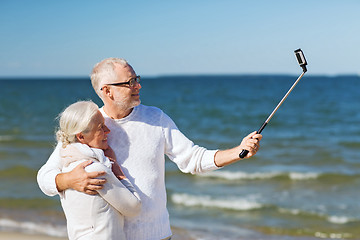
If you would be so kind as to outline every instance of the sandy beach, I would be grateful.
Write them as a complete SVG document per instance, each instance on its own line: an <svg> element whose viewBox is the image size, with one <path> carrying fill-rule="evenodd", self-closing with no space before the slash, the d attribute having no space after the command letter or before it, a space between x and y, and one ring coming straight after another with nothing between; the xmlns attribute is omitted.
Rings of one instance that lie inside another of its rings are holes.
<svg viewBox="0 0 360 240"><path fill-rule="evenodd" d="M58 237L54 237L41 235L28 234L15 232L0 232L0 240L67 240L67 238Z"/></svg>
<svg viewBox="0 0 360 240"><path fill-rule="evenodd" d="M0 240L68 240L68 238L62 237L58 237L50 236L35 234L26 233L14 232L0 232ZM196 240L196 238L191 237L189 232L183 229L179 228L173 228L172 226L173 235L172 240ZM270 236L266 236L265 238L263 237L254 237L256 238L251 237L251 240L261 240L268 239L270 240L281 239L306 240L315 240L315 238L309 237L293 237L293 238ZM237 238L237 240L250 240L250 238ZM203 239L202 237L199 239ZM324 238L327 239L329 238Z"/></svg>
<svg viewBox="0 0 360 240"><path fill-rule="evenodd" d="M0 232L0 240L66 240L69 238L60 237L56 237L43 235L22 233L18 232ZM187 231L179 228L173 227L172 228L173 235L172 239L175 240L194 240L192 239Z"/></svg>

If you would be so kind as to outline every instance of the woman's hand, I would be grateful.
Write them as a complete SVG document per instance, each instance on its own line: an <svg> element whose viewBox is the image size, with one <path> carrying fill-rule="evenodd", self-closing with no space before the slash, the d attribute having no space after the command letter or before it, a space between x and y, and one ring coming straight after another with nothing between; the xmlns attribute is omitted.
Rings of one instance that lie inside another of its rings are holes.
<svg viewBox="0 0 360 240"><path fill-rule="evenodd" d="M114 152L110 146L109 147L109 148L104 151L106 157L108 157L112 163L112 171L114 174L119 180L126 179L126 177L121 169L121 168L116 159L116 156Z"/></svg>

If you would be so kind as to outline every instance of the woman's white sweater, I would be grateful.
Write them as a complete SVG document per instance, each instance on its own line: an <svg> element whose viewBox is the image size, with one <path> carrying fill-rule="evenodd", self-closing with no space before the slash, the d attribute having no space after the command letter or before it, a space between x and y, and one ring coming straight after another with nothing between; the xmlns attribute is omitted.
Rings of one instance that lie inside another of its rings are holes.
<svg viewBox="0 0 360 240"><path fill-rule="evenodd" d="M61 171L66 172L70 171L79 164L87 160L93 160L93 163L84 169L89 172L96 171L106 171L105 177L107 181L102 189L98 191L99 195L90 195L70 189L65 190L61 195L61 202L67 221L68 236L70 240L104 239L113 240L126 240L124 229L124 216L135 216L141 211L141 203L139 197L134 188L128 179L118 180L111 170L111 162L104 154L103 150L92 148L80 143L74 143L60 150L60 153L63 167Z"/></svg>
<svg viewBox="0 0 360 240"><path fill-rule="evenodd" d="M214 162L214 156L217 150L208 150L193 143L179 131L174 122L162 111L155 107L140 105L133 109L130 115L122 119L114 120L107 116L103 109L100 109L105 119L105 124L111 131L108 136L109 144L115 152L118 163L120 164L124 173L133 184L141 199L142 203L142 209L139 215L135 217L125 217L124 229L128 240L159 240L171 236L171 232L169 220L169 215L166 206L167 200L165 184L165 155L167 155L171 161L175 162L182 172L195 174L218 169ZM55 177L59 172L57 169L56 148L54 152L50 157L47 163L39 170L38 177L38 184L45 194L54 195L58 193L56 188Z"/></svg>

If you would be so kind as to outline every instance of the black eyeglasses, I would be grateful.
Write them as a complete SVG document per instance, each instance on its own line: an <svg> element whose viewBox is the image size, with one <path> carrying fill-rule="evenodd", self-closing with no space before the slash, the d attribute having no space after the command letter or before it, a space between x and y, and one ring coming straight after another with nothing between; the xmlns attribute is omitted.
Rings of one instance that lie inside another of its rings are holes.
<svg viewBox="0 0 360 240"><path fill-rule="evenodd" d="M140 83L141 78L139 75L134 78L132 78L128 81L127 82L115 83L106 84L106 85L110 85L117 86L124 85L128 84L130 88L134 88L136 85ZM101 90L104 88L99 89Z"/></svg>

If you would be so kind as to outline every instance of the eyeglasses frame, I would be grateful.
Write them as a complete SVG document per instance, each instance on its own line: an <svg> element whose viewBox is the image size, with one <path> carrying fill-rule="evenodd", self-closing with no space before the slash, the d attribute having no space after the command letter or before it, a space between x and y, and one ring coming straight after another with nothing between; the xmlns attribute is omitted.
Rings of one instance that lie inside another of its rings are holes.
<svg viewBox="0 0 360 240"><path fill-rule="evenodd" d="M135 86L134 84L132 87L130 83L133 81L135 81L134 83L136 82L138 84L140 83L141 79L140 75L135 76L137 77L132 78L128 81L126 82L114 83L104 84L106 85L119 86L123 85L128 84L131 88ZM102 87L100 90L101 90L104 88Z"/></svg>

